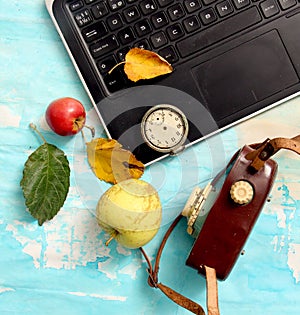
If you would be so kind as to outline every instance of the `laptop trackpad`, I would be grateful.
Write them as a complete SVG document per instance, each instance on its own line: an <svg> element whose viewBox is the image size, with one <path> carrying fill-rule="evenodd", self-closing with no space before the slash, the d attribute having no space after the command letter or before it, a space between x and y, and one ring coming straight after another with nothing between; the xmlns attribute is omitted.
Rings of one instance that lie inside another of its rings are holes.
<svg viewBox="0 0 300 315"><path fill-rule="evenodd" d="M203 97L215 120L218 121L249 106L298 82L299 80L287 53L279 36L277 31L273 30L239 46L194 68L192 71Z"/></svg>

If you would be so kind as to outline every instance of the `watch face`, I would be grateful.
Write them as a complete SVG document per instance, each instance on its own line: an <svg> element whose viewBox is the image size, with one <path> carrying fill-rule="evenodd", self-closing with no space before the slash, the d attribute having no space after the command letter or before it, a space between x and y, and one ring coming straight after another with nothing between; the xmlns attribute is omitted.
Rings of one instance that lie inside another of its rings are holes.
<svg viewBox="0 0 300 315"><path fill-rule="evenodd" d="M187 137L188 129L188 122L183 112L176 107L171 105L165 104L157 105L153 107L148 111L146 113L143 118L141 128L143 138L146 143L153 149L160 152L171 152L183 145Z"/></svg>

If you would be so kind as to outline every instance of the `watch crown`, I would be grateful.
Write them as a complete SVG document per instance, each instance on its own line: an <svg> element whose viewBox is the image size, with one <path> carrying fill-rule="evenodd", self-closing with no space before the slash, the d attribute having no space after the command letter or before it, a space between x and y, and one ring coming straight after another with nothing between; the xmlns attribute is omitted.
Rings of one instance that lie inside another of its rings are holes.
<svg viewBox="0 0 300 315"><path fill-rule="evenodd" d="M183 151L184 151L185 147L186 146L182 145L172 150L170 154L173 155L177 155Z"/></svg>

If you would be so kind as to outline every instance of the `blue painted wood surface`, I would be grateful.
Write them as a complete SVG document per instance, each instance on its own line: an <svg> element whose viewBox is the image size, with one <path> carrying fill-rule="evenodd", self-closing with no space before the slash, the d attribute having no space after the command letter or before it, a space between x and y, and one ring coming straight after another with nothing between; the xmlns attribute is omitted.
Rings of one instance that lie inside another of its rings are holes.
<svg viewBox="0 0 300 315"><path fill-rule="evenodd" d="M80 135L67 138L57 136L51 132L44 122L44 113L47 106L54 99L65 96L77 98L84 104L88 113L88 124L96 126L97 136L103 136L103 130L48 14L42 0L10 1L0 0L0 174L1 178L0 203L0 314L32 315L43 314L68 315L121 314L190 314L169 300L160 292L147 286L146 266L138 251L125 249L113 242L109 248L104 245L107 236L97 225L94 213L96 201L109 186L96 180L87 165L83 140ZM298 315L300 311L300 186L299 157L283 151L276 158L279 165L279 171L270 201L265 207L245 247L245 252L226 281L218 284L221 315L280 314ZM300 99L296 98L269 111L224 132L218 136L223 146L217 148L215 140L208 140L193 147L177 158L161 162L147 169L143 178L153 184L158 190L163 203L163 224L156 238L146 246L146 251L153 257L163 234L170 222L181 209L193 187L197 185L203 186L224 164L237 149L244 144L263 140L267 137L284 136L290 137L300 133ZM63 149L67 155L71 165L71 186L65 205L54 219L40 227L26 210L19 182L22 176L23 166L29 154L42 143L28 126L31 121L38 126L48 141ZM205 306L205 281L193 270L184 265L193 241L186 233L186 222L182 222L171 237L162 260L160 280L185 295Z"/></svg>

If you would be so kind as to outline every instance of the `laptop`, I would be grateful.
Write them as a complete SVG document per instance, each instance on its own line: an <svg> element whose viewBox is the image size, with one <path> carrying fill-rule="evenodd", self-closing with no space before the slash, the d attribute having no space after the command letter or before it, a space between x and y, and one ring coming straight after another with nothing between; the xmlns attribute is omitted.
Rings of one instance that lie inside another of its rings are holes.
<svg viewBox="0 0 300 315"><path fill-rule="evenodd" d="M147 165L179 151L197 142L281 103L299 94L300 86L300 4L298 0L95 0L46 0L47 9L86 90L92 102L108 136L119 141L124 147L134 153L138 159ZM128 51L135 47L149 50L156 53L172 65L173 69L171 73L151 79L134 82L128 79L122 65L109 72L116 64L123 61ZM172 147L172 140L177 144Z"/></svg>

